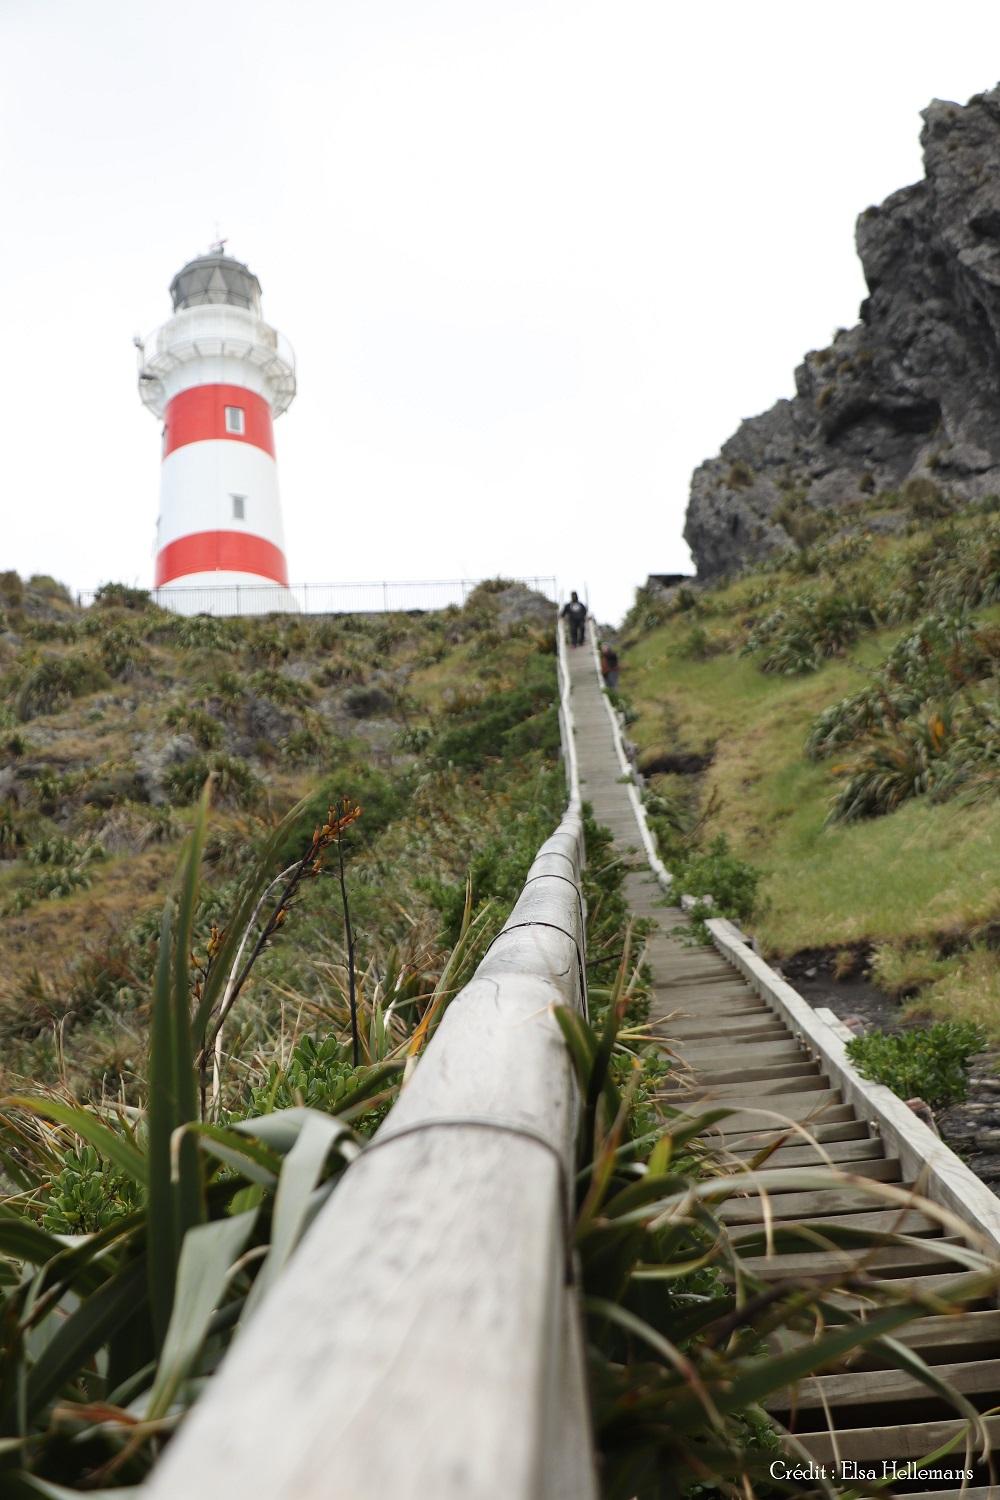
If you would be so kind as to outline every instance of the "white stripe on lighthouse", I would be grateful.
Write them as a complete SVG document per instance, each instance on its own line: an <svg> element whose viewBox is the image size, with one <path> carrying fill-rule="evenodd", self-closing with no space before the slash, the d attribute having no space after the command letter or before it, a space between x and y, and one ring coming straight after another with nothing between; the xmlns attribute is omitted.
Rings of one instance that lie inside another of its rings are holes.
<svg viewBox="0 0 1000 1500"><path fill-rule="evenodd" d="M161 481L161 509L157 540L157 549L190 533L235 529L264 537L284 552L284 545L276 464L269 454L251 444L222 441L187 443L163 459ZM243 499L243 517L238 516L233 496Z"/></svg>

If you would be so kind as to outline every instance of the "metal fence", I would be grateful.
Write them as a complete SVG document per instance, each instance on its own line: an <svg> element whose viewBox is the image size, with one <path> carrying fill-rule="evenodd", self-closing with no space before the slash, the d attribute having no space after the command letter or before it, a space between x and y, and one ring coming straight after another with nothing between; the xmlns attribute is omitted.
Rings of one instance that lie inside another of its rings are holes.
<svg viewBox="0 0 1000 1500"><path fill-rule="evenodd" d="M162 607L183 615L209 614L228 616L261 615L271 613L337 614L435 610L464 604L472 590L487 579L449 579L297 584L289 586L248 584L195 587L173 586L150 590L150 598ZM556 580L553 576L524 576L513 580L556 600ZM79 605L86 607L96 602L100 589L78 593Z"/></svg>

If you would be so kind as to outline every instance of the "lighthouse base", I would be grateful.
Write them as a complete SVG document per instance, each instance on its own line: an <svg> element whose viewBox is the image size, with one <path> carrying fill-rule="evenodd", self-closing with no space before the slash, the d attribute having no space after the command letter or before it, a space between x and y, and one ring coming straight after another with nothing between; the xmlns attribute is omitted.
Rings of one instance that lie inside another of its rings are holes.
<svg viewBox="0 0 1000 1500"><path fill-rule="evenodd" d="M216 570L183 576L152 590L152 598L160 607L181 615L251 616L272 613L301 613L301 604L290 589L258 575Z"/></svg>

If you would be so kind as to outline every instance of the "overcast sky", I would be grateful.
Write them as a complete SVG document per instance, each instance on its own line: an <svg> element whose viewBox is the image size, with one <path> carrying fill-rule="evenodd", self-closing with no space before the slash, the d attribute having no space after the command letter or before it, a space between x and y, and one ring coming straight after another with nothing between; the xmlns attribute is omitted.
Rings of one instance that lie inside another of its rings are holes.
<svg viewBox="0 0 1000 1500"><path fill-rule="evenodd" d="M166 319L170 277L220 233L261 278L265 317L290 338L298 356L299 398L275 428L291 577L295 582L555 573L564 588L586 586L601 619L618 617L647 572L688 568L681 532L691 470L750 416L792 391L795 363L855 319L864 288L852 241L857 212L921 175L918 112L934 95L962 101L1000 78L1000 8L987 0L844 0L833 6L776 0L592 0L244 0L239 6L189 0L0 0L0 263L5 351L0 377L7 473L2 566L53 574L82 589L111 578L148 585L158 492L159 428L137 399L132 336Z"/></svg>

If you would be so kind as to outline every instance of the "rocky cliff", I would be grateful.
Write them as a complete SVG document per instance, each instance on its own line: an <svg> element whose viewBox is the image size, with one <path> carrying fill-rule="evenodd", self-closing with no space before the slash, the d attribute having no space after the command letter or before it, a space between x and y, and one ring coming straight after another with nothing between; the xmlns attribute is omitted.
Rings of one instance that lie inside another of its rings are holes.
<svg viewBox="0 0 1000 1500"><path fill-rule="evenodd" d="M804 544L863 515L866 525L889 528L903 523L910 512L1000 493L1000 86L961 105L935 100L923 114L924 179L860 214L855 237L869 291L855 328L840 331L829 348L809 353L796 372L796 396L743 423L715 457L702 464L693 475L685 532L701 577L714 577L774 551Z"/></svg>

